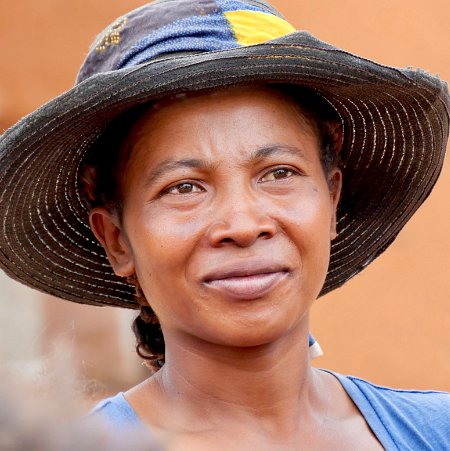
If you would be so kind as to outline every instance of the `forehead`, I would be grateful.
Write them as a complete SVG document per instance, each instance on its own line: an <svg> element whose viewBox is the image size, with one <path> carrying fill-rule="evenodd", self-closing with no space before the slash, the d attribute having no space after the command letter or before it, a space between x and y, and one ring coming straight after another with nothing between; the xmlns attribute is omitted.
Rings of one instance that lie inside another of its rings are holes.
<svg viewBox="0 0 450 451"><path fill-rule="evenodd" d="M211 92L179 95L174 98L162 100L149 106L133 125L125 141L128 148L138 153L147 140L144 151L148 151L148 140L152 143L152 148L163 141L173 142L176 138L182 145L188 138L190 142L203 138L208 134L213 135L217 140L224 139L230 144L237 139L242 139L248 144L253 139L257 141L277 134L282 135L289 127L317 138L317 124L312 115L306 112L299 102L285 92L271 87L237 87L220 89Z"/></svg>

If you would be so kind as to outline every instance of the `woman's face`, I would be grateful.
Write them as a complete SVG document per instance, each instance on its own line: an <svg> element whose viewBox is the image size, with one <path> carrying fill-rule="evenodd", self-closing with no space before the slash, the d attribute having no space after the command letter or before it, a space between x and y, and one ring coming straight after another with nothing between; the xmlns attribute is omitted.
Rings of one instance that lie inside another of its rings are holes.
<svg viewBox="0 0 450 451"><path fill-rule="evenodd" d="M335 235L335 211L340 189L340 171L334 170L327 176L332 179L330 185L320 163L318 139L313 129L290 100L270 89L235 88L169 102L148 112L134 127L128 139L133 149L121 182L124 204L122 224L97 210L92 213L94 229L103 221L105 247L116 272L123 276L136 273L148 301L159 318L166 340L187 337L230 346L253 346L268 343L288 333L306 319L310 305L320 292L328 267L331 240Z"/></svg>

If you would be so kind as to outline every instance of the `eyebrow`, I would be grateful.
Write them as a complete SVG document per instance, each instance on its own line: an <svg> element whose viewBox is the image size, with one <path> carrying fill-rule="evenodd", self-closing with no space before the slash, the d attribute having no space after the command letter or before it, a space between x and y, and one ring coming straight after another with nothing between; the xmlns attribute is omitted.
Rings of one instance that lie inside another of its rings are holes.
<svg viewBox="0 0 450 451"><path fill-rule="evenodd" d="M204 160L194 159L182 159L180 160L166 159L155 167L150 173L145 182L145 186L150 186L161 178L168 173L178 169L188 168L203 169L212 166L210 163Z"/></svg>
<svg viewBox="0 0 450 451"><path fill-rule="evenodd" d="M201 169L203 170L217 167L217 164L214 164L206 160L196 159L184 159L178 160L170 159L166 159L155 167L146 178L144 186L149 187L167 174L178 169L183 169L187 168L192 169ZM274 155L283 154L299 156L307 161L308 159L303 151L299 147L288 145L275 144L267 146L261 147L252 152L253 153L238 166L244 167L243 166L253 165L258 162L270 157Z"/></svg>
<svg viewBox="0 0 450 451"><path fill-rule="evenodd" d="M299 156L305 160L309 160L305 153L302 149L292 145L278 144L270 144L272 145L262 147L257 149L251 154L249 158L245 160L244 164L252 164L270 157L274 155L280 155Z"/></svg>

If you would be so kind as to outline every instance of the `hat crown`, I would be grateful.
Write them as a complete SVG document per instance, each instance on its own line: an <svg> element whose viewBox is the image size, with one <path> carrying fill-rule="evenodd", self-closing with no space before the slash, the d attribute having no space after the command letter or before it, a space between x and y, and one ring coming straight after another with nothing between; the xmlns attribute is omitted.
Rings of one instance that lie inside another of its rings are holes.
<svg viewBox="0 0 450 451"><path fill-rule="evenodd" d="M117 19L102 32L92 46L79 72L77 79L77 84L96 74L138 65L150 61L173 55L226 50L243 46L261 43L287 34L296 30L283 18L279 12L266 2L255 0L159 0L147 4Z"/></svg>

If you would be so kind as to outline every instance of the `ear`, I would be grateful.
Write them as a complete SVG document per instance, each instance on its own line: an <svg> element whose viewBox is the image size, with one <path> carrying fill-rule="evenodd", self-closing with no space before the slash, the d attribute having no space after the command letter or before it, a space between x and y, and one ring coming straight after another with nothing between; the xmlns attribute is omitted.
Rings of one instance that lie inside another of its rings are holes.
<svg viewBox="0 0 450 451"><path fill-rule="evenodd" d="M337 237L337 209L341 194L342 184L342 171L338 168L334 168L329 171L328 177L328 183L330 191L330 202L331 212L330 235L330 239L333 240Z"/></svg>
<svg viewBox="0 0 450 451"><path fill-rule="evenodd" d="M104 207L99 207L91 210L89 216L90 226L97 239L102 245L105 250L111 265L116 275L126 277L135 273L134 259L131 247L121 224L116 214L112 213Z"/></svg>

